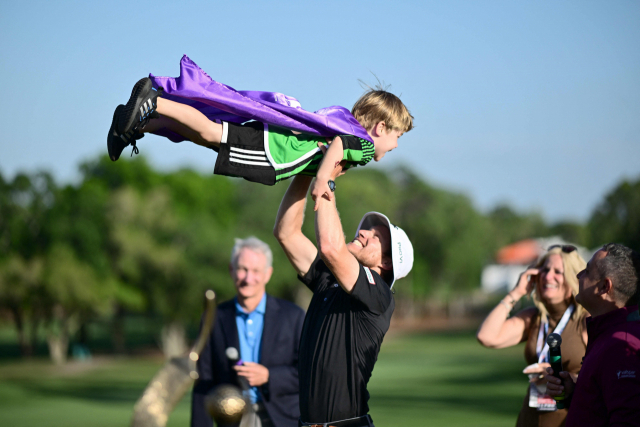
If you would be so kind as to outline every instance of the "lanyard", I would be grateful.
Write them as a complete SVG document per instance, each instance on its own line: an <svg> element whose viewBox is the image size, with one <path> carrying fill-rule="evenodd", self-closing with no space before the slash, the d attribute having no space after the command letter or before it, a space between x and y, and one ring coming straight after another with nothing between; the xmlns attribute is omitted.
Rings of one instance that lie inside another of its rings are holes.
<svg viewBox="0 0 640 427"><path fill-rule="evenodd" d="M546 361L549 349L549 345L545 342L545 338L548 333L548 329L549 325L548 320L543 323L541 321L538 337L536 348L537 353L538 357L538 364ZM553 332L561 335L568 322L570 317L575 309L575 305L571 304L566 310L561 319L556 327ZM543 348L543 342L545 343Z"/></svg>

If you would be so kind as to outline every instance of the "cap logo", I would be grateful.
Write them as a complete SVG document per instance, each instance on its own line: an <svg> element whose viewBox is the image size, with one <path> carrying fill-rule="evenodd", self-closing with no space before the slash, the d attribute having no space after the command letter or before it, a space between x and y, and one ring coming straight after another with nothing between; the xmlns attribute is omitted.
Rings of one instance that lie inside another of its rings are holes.
<svg viewBox="0 0 640 427"><path fill-rule="evenodd" d="M397 242L398 246L399 260L400 265L403 261L402 247L401 242Z"/></svg>

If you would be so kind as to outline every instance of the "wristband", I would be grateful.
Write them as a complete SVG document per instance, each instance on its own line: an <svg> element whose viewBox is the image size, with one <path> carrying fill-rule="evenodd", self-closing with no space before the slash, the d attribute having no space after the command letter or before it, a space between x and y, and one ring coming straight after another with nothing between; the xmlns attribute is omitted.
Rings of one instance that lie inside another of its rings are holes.
<svg viewBox="0 0 640 427"><path fill-rule="evenodd" d="M508 303L503 300L502 299L499 303L504 305L508 310L510 313L512 309L512 306L508 305Z"/></svg>

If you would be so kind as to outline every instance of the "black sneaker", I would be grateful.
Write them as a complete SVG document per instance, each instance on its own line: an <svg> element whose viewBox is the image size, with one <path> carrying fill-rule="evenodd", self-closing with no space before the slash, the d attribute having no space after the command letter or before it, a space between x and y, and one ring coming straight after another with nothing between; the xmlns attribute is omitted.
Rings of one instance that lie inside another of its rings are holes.
<svg viewBox="0 0 640 427"><path fill-rule="evenodd" d="M121 104L116 107L110 129L108 134L107 143L109 156L112 161L118 160L124 148L131 144L133 145L132 156L134 152L137 155L139 151L136 145L136 141L144 136L144 134L133 131L123 134L118 133L116 129L118 121L125 106Z"/></svg>
<svg viewBox="0 0 640 427"><path fill-rule="evenodd" d="M156 118L160 117L156 110L157 108L157 97L163 93L162 87L157 90L153 87L150 78L143 78L136 83L133 89L129 100L120 114L117 126L117 131L121 134L126 134L132 131L141 131L150 119Z"/></svg>

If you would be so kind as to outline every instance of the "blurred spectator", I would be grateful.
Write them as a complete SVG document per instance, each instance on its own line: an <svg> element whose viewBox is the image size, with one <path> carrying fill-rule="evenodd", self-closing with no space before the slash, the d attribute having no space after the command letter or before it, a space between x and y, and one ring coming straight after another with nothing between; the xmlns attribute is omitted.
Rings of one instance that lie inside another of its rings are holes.
<svg viewBox="0 0 640 427"><path fill-rule="evenodd" d="M237 293L236 297L219 305L213 330L198 362L199 378L193 388L191 427L212 427L212 421L205 409L204 402L206 395L219 384L238 384L238 376L245 377L250 387L249 391L254 412L246 415L240 425L250 427L296 427L299 416L298 355L299 341L305 314L303 310L292 303L266 294L266 286L272 274L272 252L267 244L254 237L242 240L237 238L232 252L230 271ZM227 358L225 352L230 346L239 350L242 365L233 365Z"/></svg>
<svg viewBox="0 0 640 427"><path fill-rule="evenodd" d="M544 379L544 369L549 366L546 338L552 332L561 334L563 341L563 368L574 376L578 374L587 344L587 338L585 321L587 314L582 307L575 303L575 296L578 292L578 281L575 275L587 265L573 245L557 245L550 247L545 255L532 267L522 273L514 289L507 294L485 319L477 334L477 338L483 346L491 348L505 348L525 342L525 359L528 365L523 372L529 375L530 383L517 422L517 427L534 426L549 427L563 425L567 414L567 409L556 409L555 401L546 394L546 379ZM535 307L527 308L510 317L509 314L518 300L533 292Z"/></svg>
<svg viewBox="0 0 640 427"><path fill-rule="evenodd" d="M549 393L557 397L564 391L569 410L566 426L640 426L640 316L638 312L640 257L636 252L620 244L608 244L595 253L585 269L579 273L579 293L576 298L577 302L585 307L593 316L587 321L589 341L580 376L576 382L564 371L559 373L563 380L547 375ZM552 374L553 370L549 368L547 373Z"/></svg>

